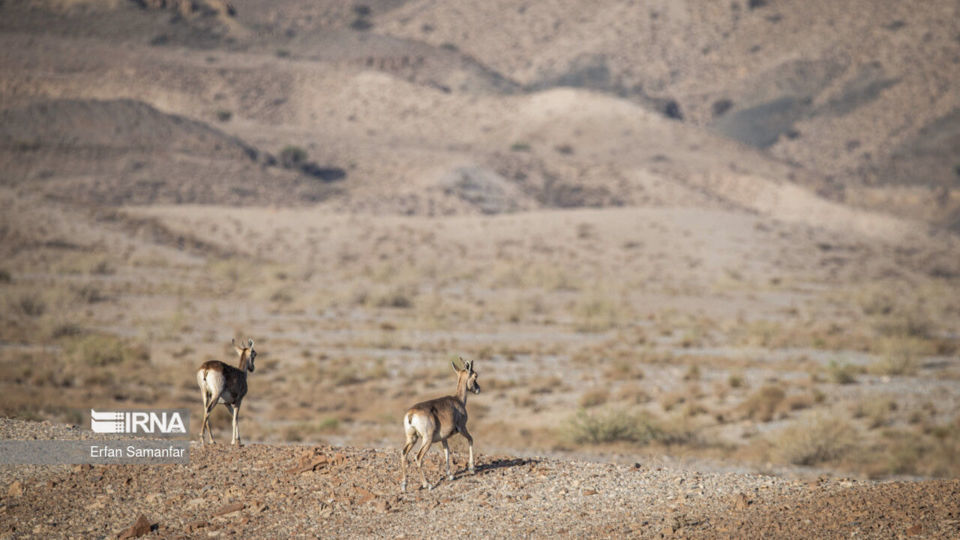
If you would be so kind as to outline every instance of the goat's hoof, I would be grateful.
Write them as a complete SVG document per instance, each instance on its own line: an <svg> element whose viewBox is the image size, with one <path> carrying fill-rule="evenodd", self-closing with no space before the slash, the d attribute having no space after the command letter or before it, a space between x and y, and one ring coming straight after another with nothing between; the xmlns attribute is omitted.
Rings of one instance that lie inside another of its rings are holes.
<svg viewBox="0 0 960 540"><path fill-rule="evenodd" d="M469 474L473 475L476 474L475 468L472 467L468 469Z"/></svg>
<svg viewBox="0 0 960 540"><path fill-rule="evenodd" d="M406 493L407 490L407 486L405 482L403 482L400 487L401 491L401 493Z"/></svg>
<svg viewBox="0 0 960 540"><path fill-rule="evenodd" d="M447 476L448 481L454 481L454 477L455 478L453 474L451 474Z"/></svg>

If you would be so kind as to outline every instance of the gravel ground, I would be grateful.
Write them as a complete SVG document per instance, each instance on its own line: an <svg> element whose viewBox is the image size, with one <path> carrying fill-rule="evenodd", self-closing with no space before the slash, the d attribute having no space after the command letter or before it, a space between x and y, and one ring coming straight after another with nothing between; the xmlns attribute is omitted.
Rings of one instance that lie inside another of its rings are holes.
<svg viewBox="0 0 960 540"><path fill-rule="evenodd" d="M320 446L284 446L253 444L240 448L221 445L192 448L190 465L134 466L0 466L0 538L80 536L87 538L115 537L125 532L172 538L235 537L442 537L469 535L483 537L603 536L676 537L958 537L960 531L960 480L878 483L836 479L804 481L754 474L707 472L643 464L608 464L479 454L476 475L465 473L463 456L455 455L456 479L442 481L432 490L399 491L398 450ZM66 426L0 419L0 436L5 439L86 438L96 435ZM435 448L428 459L428 479L439 482L442 452ZM129 530L143 516L141 531Z"/></svg>

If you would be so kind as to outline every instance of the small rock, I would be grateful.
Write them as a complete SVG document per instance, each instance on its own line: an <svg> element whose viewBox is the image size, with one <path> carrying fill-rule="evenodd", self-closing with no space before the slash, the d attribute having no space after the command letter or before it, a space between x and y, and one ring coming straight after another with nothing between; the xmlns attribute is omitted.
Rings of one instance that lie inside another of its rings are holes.
<svg viewBox="0 0 960 540"><path fill-rule="evenodd" d="M214 516L220 516L239 511L243 509L243 505L242 501L237 503L229 504L221 507L212 514Z"/></svg>
<svg viewBox="0 0 960 540"><path fill-rule="evenodd" d="M598 491L593 489L583 489L582 491L582 495L586 496L595 495L599 492Z"/></svg>
<svg viewBox="0 0 960 540"><path fill-rule="evenodd" d="M185 527L188 532L195 532L195 531L208 526L208 522L202 520L199 520L188 523Z"/></svg>
<svg viewBox="0 0 960 540"><path fill-rule="evenodd" d="M151 531L152 527L151 523L145 516L141 514L132 526L120 532L117 536L118 540L124 540L134 538L138 538L147 534Z"/></svg>
<svg viewBox="0 0 960 540"><path fill-rule="evenodd" d="M906 534L909 536L915 536L921 534L923 528L921 524L916 524L906 529Z"/></svg>
<svg viewBox="0 0 960 540"><path fill-rule="evenodd" d="M7 495L11 497L17 497L22 496L23 492L23 484L19 481L15 481L10 484L8 488Z"/></svg>
<svg viewBox="0 0 960 540"><path fill-rule="evenodd" d="M744 510L748 508L753 502L745 493L740 493L737 497L736 501L734 505L736 510Z"/></svg>

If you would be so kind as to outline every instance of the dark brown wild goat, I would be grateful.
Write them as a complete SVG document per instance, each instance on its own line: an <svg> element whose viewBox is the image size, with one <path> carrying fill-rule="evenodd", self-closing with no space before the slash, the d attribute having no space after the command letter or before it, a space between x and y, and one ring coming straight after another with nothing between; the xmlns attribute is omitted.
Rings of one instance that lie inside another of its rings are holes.
<svg viewBox="0 0 960 540"><path fill-rule="evenodd" d="M232 343L239 357L239 369L220 361L212 360L203 363L197 371L197 381L201 390L204 409L201 427L201 443L205 444L204 429L209 436L211 444L215 443L209 424L209 416L216 404L221 402L225 405L232 416L232 424L233 430L231 443L242 447L238 427L238 416L241 403L247 391L247 372L254 372L254 361L257 354L254 348L254 341L250 338L246 347L237 346L234 339Z"/></svg>
<svg viewBox="0 0 960 540"><path fill-rule="evenodd" d="M467 419L466 401L468 391L480 394L480 387L477 381L478 375L473 369L473 361L465 362L460 358L464 368L460 369L452 362L453 368L458 378L456 395L438 398L416 404L407 410L403 420L406 442L401 455L401 465L402 475L401 490L405 492L407 483L406 466L407 456L419 439L420 445L415 457L421 480L421 488L432 489L425 479L422 467L423 458L433 442L441 442L444 449L447 478L452 481L454 477L450 470L450 452L447 439L455 433L461 433L469 442L469 464L468 469L471 474L475 473L474 463L473 440L466 427Z"/></svg>

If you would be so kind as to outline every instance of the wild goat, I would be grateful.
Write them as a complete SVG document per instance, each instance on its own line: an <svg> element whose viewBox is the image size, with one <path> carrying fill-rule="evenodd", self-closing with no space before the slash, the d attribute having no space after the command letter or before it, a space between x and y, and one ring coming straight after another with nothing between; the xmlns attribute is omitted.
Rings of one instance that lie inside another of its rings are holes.
<svg viewBox="0 0 960 540"><path fill-rule="evenodd" d="M231 415L233 428L231 444L242 446L238 428L238 415L242 400L247 392L247 371L251 373L255 370L254 361L257 354L254 348L254 341L250 338L246 347L237 346L234 339L232 343L239 357L239 368L235 368L221 361L211 360L202 364L197 372L197 381L201 390L204 409L201 427L201 443L205 445L204 430L209 434L211 444L215 443L209 424L209 417L210 413L218 402L224 403Z"/></svg>
<svg viewBox="0 0 960 540"><path fill-rule="evenodd" d="M433 489L425 480L422 464L423 459L432 443L438 441L442 443L445 457L447 478L451 481L455 478L450 470L450 452L447 439L457 431L466 438L469 444L469 464L468 469L471 474L475 473L474 463L473 440L466 427L467 419L467 390L479 394L478 374L473 369L473 361L465 362L460 358L464 369L458 369L455 363L451 363L458 377L456 396L446 396L419 403L408 409L404 416L404 427L406 443L402 450L401 461L402 478L401 491L406 492L407 480L406 467L407 457L417 440L421 441L415 460L420 474L422 488Z"/></svg>

